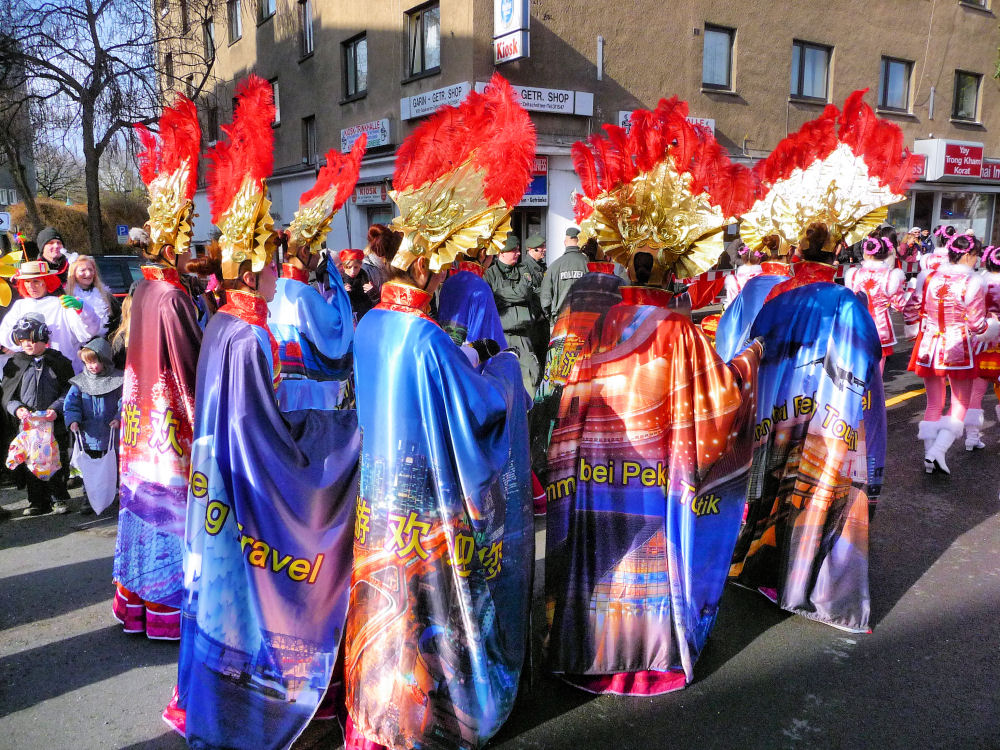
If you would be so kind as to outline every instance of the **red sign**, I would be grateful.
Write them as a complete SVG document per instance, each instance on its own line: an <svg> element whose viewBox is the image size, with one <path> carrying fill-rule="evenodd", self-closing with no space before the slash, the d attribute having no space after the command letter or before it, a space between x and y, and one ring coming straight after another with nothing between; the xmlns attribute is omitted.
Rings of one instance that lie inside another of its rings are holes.
<svg viewBox="0 0 1000 750"><path fill-rule="evenodd" d="M927 156L923 154L913 154L916 159L913 168L913 175L914 179L923 179L926 177L927 165Z"/></svg>
<svg viewBox="0 0 1000 750"><path fill-rule="evenodd" d="M1000 159L984 159L983 161L981 173L981 179L1000 182Z"/></svg>
<svg viewBox="0 0 1000 750"><path fill-rule="evenodd" d="M947 143L945 149L943 171L943 176L956 176L979 177L981 173L983 164L983 146L962 145L957 143Z"/></svg>

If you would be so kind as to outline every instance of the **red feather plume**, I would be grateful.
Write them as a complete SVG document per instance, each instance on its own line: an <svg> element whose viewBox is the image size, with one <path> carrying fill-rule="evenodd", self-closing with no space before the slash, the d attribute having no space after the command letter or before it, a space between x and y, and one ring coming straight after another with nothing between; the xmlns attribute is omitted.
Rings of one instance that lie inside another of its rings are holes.
<svg viewBox="0 0 1000 750"><path fill-rule="evenodd" d="M271 83L253 74L236 86L237 102L232 124L221 127L228 140L221 141L206 154L210 164L207 177L209 199L213 223L218 223L223 213L228 209L246 176L260 184L270 175L273 167L273 130L271 126L275 113Z"/></svg>
<svg viewBox="0 0 1000 750"><path fill-rule="evenodd" d="M580 180L585 195L589 198L595 198L601 191L595 160L593 154L584 142L578 141L571 146L571 156L574 168Z"/></svg>
<svg viewBox="0 0 1000 750"><path fill-rule="evenodd" d="M311 200L328 192L332 187L336 186L335 200L331 212L336 212L342 207L353 190L358 178L362 159L366 150L367 136L363 133L354 144L350 152L344 155L334 148L326 154L326 164L320 169L314 186L300 197L299 204L304 206Z"/></svg>
<svg viewBox="0 0 1000 750"><path fill-rule="evenodd" d="M174 173L187 159L191 177L186 185L185 198L191 199L196 191L196 175L201 133L195 104L185 96L179 94L174 105L164 109L160 118L158 138L142 123L134 126L143 148L137 155L140 173L143 182L148 185L160 174Z"/></svg>

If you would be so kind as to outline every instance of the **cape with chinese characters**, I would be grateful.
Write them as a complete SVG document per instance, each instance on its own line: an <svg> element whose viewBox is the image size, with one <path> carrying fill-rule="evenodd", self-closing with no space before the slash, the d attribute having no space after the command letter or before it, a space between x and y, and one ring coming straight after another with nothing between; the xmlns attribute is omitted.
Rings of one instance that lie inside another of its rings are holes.
<svg viewBox="0 0 1000 750"><path fill-rule="evenodd" d="M544 476L551 431L558 415L560 396L574 364L587 338L600 316L621 300L620 287L626 282L614 273L614 263L588 263L590 271L574 283L567 293L555 319L546 353L544 373L534 396L534 405L530 414L531 429L532 465L537 474Z"/></svg>
<svg viewBox="0 0 1000 750"><path fill-rule="evenodd" d="M644 304L647 288L621 287L623 302L610 309L597 323L564 387L550 447L547 483L546 594L549 617L549 660L551 669L578 686L591 691L648 696L681 688L693 679L693 668L715 621L743 511L746 476L751 459L753 402L759 346L753 346L731 365L721 362L703 333L684 316L665 308L666 296L661 291L656 305Z"/></svg>
<svg viewBox="0 0 1000 750"><path fill-rule="evenodd" d="M163 717L186 736L189 746L205 748L287 748L305 728L328 687L341 640L346 613L360 442L355 411L304 410L281 412L273 390L274 367L263 298L243 294L258 303L251 316L230 301L208 322L198 367L195 427L185 543L185 582L177 696Z"/></svg>
<svg viewBox="0 0 1000 750"><path fill-rule="evenodd" d="M730 575L736 583L759 591L789 611L854 632L867 632L870 612L868 561L869 521L882 484L885 458L886 414L879 364L881 354L880 337L863 298L834 283L815 283L783 292L763 306L752 327L751 336L763 338L764 356L758 378L756 445L748 492L748 515L736 547Z"/></svg>
<svg viewBox="0 0 1000 750"><path fill-rule="evenodd" d="M342 285L334 285L326 298L315 288L308 284L306 272L286 266L282 278L278 280L274 297L268 305L268 325L278 344L278 354L281 364L281 379L277 391L278 402L283 411L307 409L336 409L343 405L352 372L353 315L349 296Z"/></svg>
<svg viewBox="0 0 1000 750"><path fill-rule="evenodd" d="M173 608L180 607L183 585L182 556L193 422L196 366L202 338L195 306L174 269L143 266L144 278L134 292L123 390L120 447L120 507L114 564L114 581L143 600Z"/></svg>
<svg viewBox="0 0 1000 750"><path fill-rule="evenodd" d="M501 350L506 349L507 345L493 293L489 285L482 277L482 267L477 264L462 261L458 272L448 278L441 287L438 300L438 320L441 326L457 344L476 341L483 338L495 340Z"/></svg>
<svg viewBox="0 0 1000 750"><path fill-rule="evenodd" d="M728 303L719 320L715 335L715 347L717 352L724 361L730 361L748 346L751 340L750 331L756 318L769 294L774 287L790 278L791 268L784 264L767 262L763 264L763 273L748 280L738 294ZM787 270L788 275L781 272Z"/></svg>
<svg viewBox="0 0 1000 750"><path fill-rule="evenodd" d="M430 297L416 288L390 282L382 287L382 303L366 315L357 328L355 360L359 422L364 435L345 661L347 708L356 731L372 742L399 749L480 748L497 732L513 707L526 651L534 546L526 416L529 405L515 356L504 351L477 370L443 330L423 313Z"/></svg>

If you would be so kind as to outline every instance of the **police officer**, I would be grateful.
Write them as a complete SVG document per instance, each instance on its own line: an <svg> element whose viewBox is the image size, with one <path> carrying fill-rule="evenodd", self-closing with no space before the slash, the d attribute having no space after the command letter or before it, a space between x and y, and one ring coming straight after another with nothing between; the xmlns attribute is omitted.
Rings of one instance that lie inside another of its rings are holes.
<svg viewBox="0 0 1000 750"><path fill-rule="evenodd" d="M545 272L541 287L540 298L542 309L549 321L549 326L553 324L565 297L573 283L586 274L588 259L579 246L579 228L570 226L567 230L564 241L565 251Z"/></svg>
<svg viewBox="0 0 1000 750"><path fill-rule="evenodd" d="M528 237L525 243L527 254L521 260L535 279L535 288L540 290L543 277L547 267L546 260L546 249L545 238L541 235L535 234Z"/></svg>

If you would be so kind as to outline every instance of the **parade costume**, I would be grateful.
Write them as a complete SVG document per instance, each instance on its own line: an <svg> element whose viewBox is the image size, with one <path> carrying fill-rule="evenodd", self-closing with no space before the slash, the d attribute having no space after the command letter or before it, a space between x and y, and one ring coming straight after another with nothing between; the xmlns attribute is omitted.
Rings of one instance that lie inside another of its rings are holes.
<svg viewBox="0 0 1000 750"><path fill-rule="evenodd" d="M982 406L982 399L990 384L1000 393L1000 341L986 337L978 337L974 353L978 377L974 383L965 419L966 443L966 451L985 448L981 435L984 418ZM989 321L1000 321L1000 271L988 269L1000 267L1000 249L991 245L983 251L984 263L990 263L981 273L985 286L985 308ZM1000 404L995 410L1000 421ZM1000 322L991 325L1000 325Z"/></svg>
<svg viewBox="0 0 1000 750"><path fill-rule="evenodd" d="M493 340L503 349L508 348L492 289L483 279L484 271L482 265L474 261L464 260L459 263L459 270L445 281L439 292L438 311L438 321L457 345L485 338Z"/></svg>
<svg viewBox="0 0 1000 750"><path fill-rule="evenodd" d="M134 292L123 390L120 443L120 507L114 565L116 588L113 611L127 632L145 632L149 638L177 640L180 636L180 609L183 587L182 552L193 421L196 365L202 336L195 306L175 267L142 265L143 279ZM138 155L141 175L150 192L149 219L154 254L169 245L180 256L189 247L200 137L195 104L180 96L174 106L163 110L158 141L143 127L137 126L145 150Z"/></svg>
<svg viewBox="0 0 1000 750"><path fill-rule="evenodd" d="M353 410L281 410L276 399L277 345L267 326L267 301L259 294L229 287L224 304L208 323L198 364L195 428L186 526L183 625L176 696L164 714L166 722L185 735L189 746L203 748L288 748L307 725L328 688L338 652L346 614L360 435ZM265 179L271 172L273 103L270 84L254 75L239 85L234 123L225 130L230 139L210 150L209 195L215 223L220 227L223 273L229 285L247 260L262 270L271 262L271 228Z"/></svg>
<svg viewBox="0 0 1000 750"><path fill-rule="evenodd" d="M753 400L759 347L753 346L732 367L721 362L705 335L685 316L669 309L671 294L653 287L621 286L622 301L599 316L567 376L548 453L545 581L549 629L548 666L567 681L592 692L649 695L682 688L693 679L694 666L714 623L740 521L752 439ZM753 200L749 169L732 164L708 131L694 128L686 119L686 103L663 99L655 111L634 111L629 136L615 126L604 126L606 136L573 145L574 162L585 192L576 205L581 229L598 238L606 255L626 265L642 252L657 260L660 278L696 275L713 264L722 251L722 229Z"/></svg>
<svg viewBox="0 0 1000 750"><path fill-rule="evenodd" d="M725 307L729 307L743 289L749 280L763 274L763 270L759 263L744 263L735 270L735 272L725 277L724 285L726 296Z"/></svg>
<svg viewBox="0 0 1000 750"><path fill-rule="evenodd" d="M477 370L444 331L428 315L429 293L394 279L383 285L381 303L359 323L354 347L359 420L364 436L355 532L354 563L348 619L345 672L349 715L348 746L360 736L395 749L480 748L499 728L512 710L527 646L534 540L526 416L529 405L514 354L501 352ZM495 74L484 94L472 92L460 106L443 108L421 125L400 148L392 194L402 213L394 222L405 234L391 265L407 270L419 258L427 258L430 269L442 269L458 252L466 253L498 232L528 185L535 141L533 126L505 80Z"/></svg>
<svg viewBox="0 0 1000 750"><path fill-rule="evenodd" d="M867 300L869 310L876 325L881 343L883 360L894 352L893 346L897 343L892 321L889 313L890 307L902 312L906 281L904 271L891 265L891 261L865 259L860 266L850 268L846 271L844 283L845 287L856 293L864 293ZM868 253L868 243L881 244L883 240L867 239L865 252Z"/></svg>
<svg viewBox="0 0 1000 750"><path fill-rule="evenodd" d="M760 368L755 450L747 501L747 520L741 531L730 573L733 582L760 592L786 610L854 632L866 632L869 626L868 532L871 515L882 485L885 454L885 406L880 369L881 347L878 331L863 298L833 282L835 267L816 259L831 258L840 240L853 245L885 219L888 205L903 200L913 177L913 157L903 150L903 133L894 124L879 120L863 100L864 90L851 93L841 111L829 104L822 115L779 143L772 154L753 168L762 181L761 198L745 215L740 234L751 241L776 233L783 243L798 244L805 261L795 264L792 277L774 286L751 326L750 336L763 338L764 357Z"/></svg>
<svg viewBox="0 0 1000 750"><path fill-rule="evenodd" d="M775 261L766 261L761 264L761 273L747 281L736 298L727 305L718 322L714 338L714 345L723 361L729 362L748 346L751 340L750 333L754 320L774 287L791 278L791 265L786 263Z"/></svg>
<svg viewBox="0 0 1000 750"><path fill-rule="evenodd" d="M347 393L352 370L352 348L354 325L351 301L343 284L332 284L326 297L308 283L308 271L285 263L274 297L269 304L268 325L278 344L282 378L277 391L278 402L283 411L306 409L335 409L340 407ZM291 243L301 251L316 253L329 231L332 220L354 190L367 140L363 134L345 156L334 150L330 151L313 187L301 196L298 209L289 227Z"/></svg>

